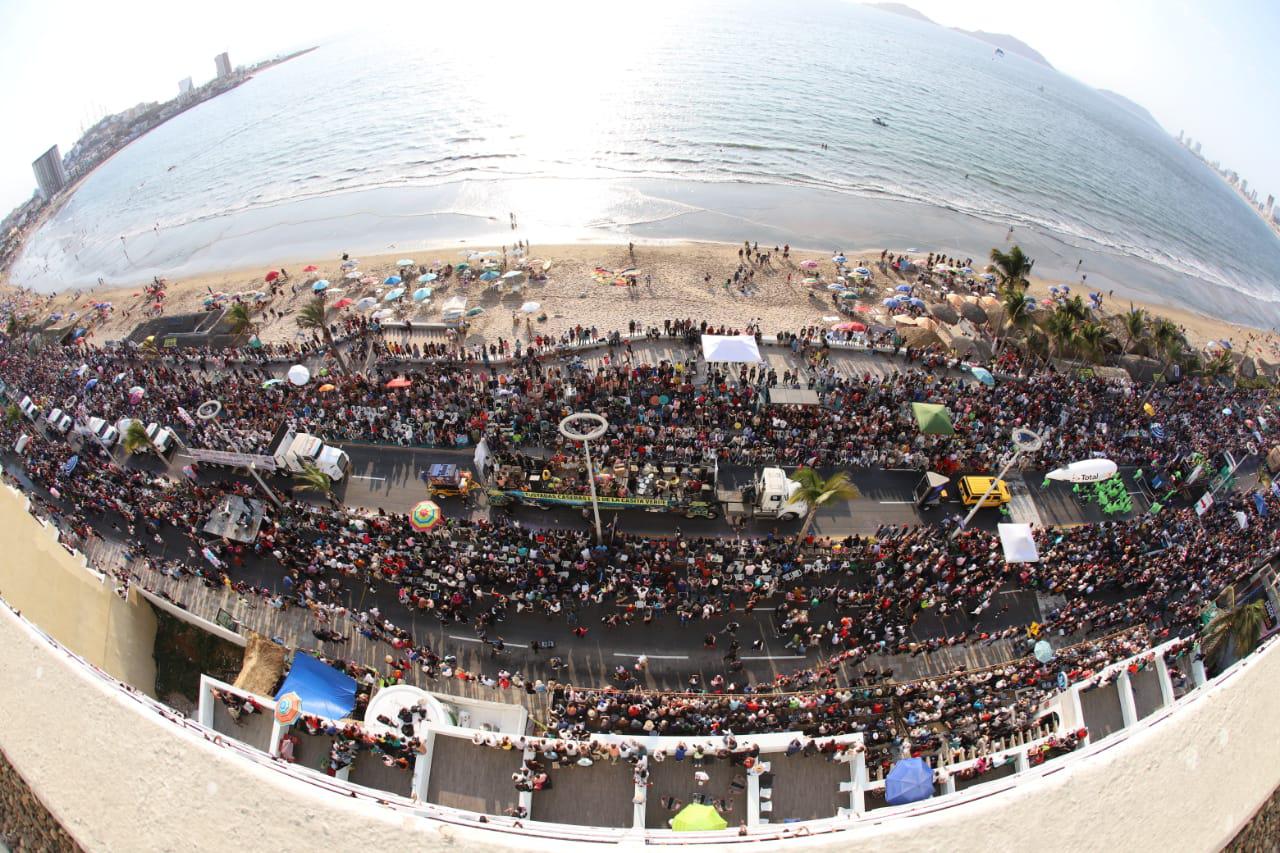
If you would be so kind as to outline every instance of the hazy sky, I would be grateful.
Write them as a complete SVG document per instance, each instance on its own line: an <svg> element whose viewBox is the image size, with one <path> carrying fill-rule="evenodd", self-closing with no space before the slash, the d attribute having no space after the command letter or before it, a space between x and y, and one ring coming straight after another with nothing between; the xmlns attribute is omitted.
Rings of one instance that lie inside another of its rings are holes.
<svg viewBox="0 0 1280 853"><path fill-rule="evenodd" d="M353 24L387 27L389 50L415 49L433 37L456 37L456 33L431 33L428 19L406 26L406 4L372 0L354 5L330 0L228 0L195 6L158 0L58 0L0 0L0 110L8 120L0 141L0 214L26 199L35 187L30 161L56 141L65 153L88 124L143 100L161 100L177 95L177 81L190 75L197 85L214 76L213 55L227 50L234 65L254 61L338 34ZM1182 129L1203 143L1205 154L1239 170L1261 194L1280 191L1280 95L1274 54L1280 44L1280 0L1075 0L1051 3L1034 0L909 0L909 4L944 25L1011 33L1043 53L1055 67L1087 83L1121 93L1144 105L1173 134ZM501 26L501 14L486 16L487 26ZM558 0L544 0L550 15ZM788 5L778 0L780 15Z"/></svg>

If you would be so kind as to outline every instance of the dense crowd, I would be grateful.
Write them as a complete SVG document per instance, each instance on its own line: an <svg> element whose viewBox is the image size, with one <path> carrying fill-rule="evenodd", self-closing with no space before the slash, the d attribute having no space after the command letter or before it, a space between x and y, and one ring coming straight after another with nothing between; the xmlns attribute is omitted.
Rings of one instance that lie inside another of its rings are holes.
<svg viewBox="0 0 1280 853"><path fill-rule="evenodd" d="M1280 511L1275 495L1227 495L1201 517L1188 507L1121 522L1037 532L1041 562L1006 565L995 537L975 528L948 540L927 527L883 527L876 535L832 541L619 536L597 547L584 531L527 529L503 520L452 520L426 535L411 528L403 514L363 515L291 501L269 513L254 544L210 543L197 530L223 493L245 485L199 485L120 467L86 449L73 471L65 442L36 435L17 464L41 507L80 541L112 529L163 571L264 595L274 607L305 606L317 616L317 637L337 645L344 638L329 625L351 607L360 586L392 585L400 608L355 613L361 633L391 645L389 670L549 694L556 730L571 739L592 733L697 735L796 730L813 737L862 731L871 747L977 745L1033 726L1061 671L1072 682L1160 641L1192 630L1203 604L1276 549L1276 532L1264 517ZM527 360L502 373L433 366L404 392L387 393L371 377L332 377L333 393L282 391L247 370L186 371L128 353L45 350L34 355L8 347L0 351L0 374L13 387L93 401L95 412L175 421L174 412L215 394L223 401L226 428L249 447L284 417L327 435L432 443L491 438L498 453L555 441L551 426L565 407L601 411L615 423L610 452L625 457L724 458L740 462L980 464L1000 451L1001 433L1014 423L1054 427L1044 461L1106 453L1125 461L1166 452L1150 440L1145 401L1163 413L1167 447L1225 450L1248 442L1264 403L1252 393L1190 383L1152 391L1147 401L1104 383L1042 374L985 388L935 372L905 370L885 378L840 379L817 358L809 376L745 372L694 382L694 361L645 366L619 359L595 371ZM409 631L409 613L432 614L444 624L471 624L483 640L512 611L546 614L555 631L620 630L661 620L724 622L725 670L706 683L694 678L683 695L637 689L624 667L614 688L578 688L501 669L494 674L464 671L454 656ZM939 647L1022 637L1025 626L997 628L1000 591L1052 593L1066 603L1044 616L1044 635L1079 639L1048 665L1026 656L995 669L897 685L866 674L872 654L926 654ZM790 647L817 651L822 662L759 684L743 676L733 617L767 601L774 607L774 628ZM945 401L957 415L957 437L920 436L908 418L913 400ZM810 384L824 395L821 408L779 410L761 405L767 387L785 382ZM238 571L248 560L267 562L281 578L278 588L254 590ZM921 633L912 628L935 613L953 628ZM138 384L148 391L142 403L129 404L120 390ZM8 448L25 425L5 423L0 438ZM383 678L359 664L338 663L363 678Z"/></svg>

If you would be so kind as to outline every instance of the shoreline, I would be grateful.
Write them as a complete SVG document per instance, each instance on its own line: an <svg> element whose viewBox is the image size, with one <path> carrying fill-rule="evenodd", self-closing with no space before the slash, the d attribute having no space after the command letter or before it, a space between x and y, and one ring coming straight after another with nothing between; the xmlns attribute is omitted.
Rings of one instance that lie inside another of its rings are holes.
<svg viewBox="0 0 1280 853"><path fill-rule="evenodd" d="M484 308L483 315L472 319L467 344L541 333L557 335L578 324L606 331L626 331L630 322L661 325L664 319L691 318L738 327L757 321L766 335L811 326L830 327L844 318L834 309L828 292L801 284L806 273L797 264L814 259L825 281L834 269L829 251L792 248L790 264L775 256L771 272L761 269L748 295L724 284L738 266L737 245L725 242L661 239L637 239L634 261L628 253L626 241L583 241L550 245L532 244L531 256L553 263L546 282L526 284L521 294L500 295L476 281L464 287L452 279L419 306L406 299L398 303L398 314L418 324L440 323L440 303L453 296L466 295L469 306ZM290 280L256 317L263 342L286 342L309 338L297 329L293 315L313 296L308 282L325 277L343 296L370 295L380 299L391 287L343 281L340 252L327 258L299 257L275 265L290 270ZM113 285L40 294L8 287L5 296L18 295L39 322L54 312L84 311L93 301L112 301L114 311L92 327L92 343L125 338L141 321L148 302L142 281L135 285ZM1130 304L1178 323L1198 351L1210 340L1229 340L1237 353L1280 362L1280 338L1270 332L1218 319L1184 308L1118 295L1104 299L1103 318L1125 312ZM232 293L267 289L264 267L241 267L169 281L163 316L198 312L208 291ZM467 253L486 250L500 253L501 243L453 243L428 249L418 248L362 257L359 270L379 282L397 271L397 260L411 256L419 265L459 263ZM877 305L895 286L915 279L879 271L880 249L845 250L851 267L861 258L872 268L875 291L862 318L873 323L885 312ZM640 268L639 286L629 289L600 283L592 276L597 265L614 271L631 266ZM512 324L513 312L526 300L538 301L545 319L532 326ZM1043 299L1056 279L1032 276L1028 293ZM301 272L308 263L319 268L313 275ZM985 266L986 257L973 259L976 270ZM911 255L923 261L926 251ZM409 293L417 286L410 278Z"/></svg>

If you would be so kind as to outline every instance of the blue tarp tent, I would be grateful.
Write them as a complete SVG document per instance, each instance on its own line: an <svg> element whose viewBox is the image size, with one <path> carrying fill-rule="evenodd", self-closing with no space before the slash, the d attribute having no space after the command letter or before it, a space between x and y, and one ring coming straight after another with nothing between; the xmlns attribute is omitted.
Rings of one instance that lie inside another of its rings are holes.
<svg viewBox="0 0 1280 853"><path fill-rule="evenodd" d="M921 758L908 758L895 763L886 779L886 802L890 805L900 805L924 800L933 796L933 773L927 762Z"/></svg>
<svg viewBox="0 0 1280 853"><path fill-rule="evenodd" d="M337 721L348 716L355 707L355 680L307 654L297 652L294 656L290 671L277 694L277 699L291 692L296 693L302 701L302 713Z"/></svg>

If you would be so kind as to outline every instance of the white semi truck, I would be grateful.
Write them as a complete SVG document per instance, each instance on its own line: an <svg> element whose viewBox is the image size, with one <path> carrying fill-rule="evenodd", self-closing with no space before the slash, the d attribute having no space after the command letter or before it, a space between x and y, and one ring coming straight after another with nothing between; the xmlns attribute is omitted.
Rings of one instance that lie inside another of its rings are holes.
<svg viewBox="0 0 1280 853"><path fill-rule="evenodd" d="M325 444L321 439L306 433L297 432L287 421L278 428L266 453L250 453L194 447L188 449L189 456L196 462L245 469L252 467L260 472L299 473L309 464L313 465L336 482L342 480L350 471L350 459L343 450Z"/></svg>

